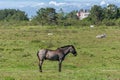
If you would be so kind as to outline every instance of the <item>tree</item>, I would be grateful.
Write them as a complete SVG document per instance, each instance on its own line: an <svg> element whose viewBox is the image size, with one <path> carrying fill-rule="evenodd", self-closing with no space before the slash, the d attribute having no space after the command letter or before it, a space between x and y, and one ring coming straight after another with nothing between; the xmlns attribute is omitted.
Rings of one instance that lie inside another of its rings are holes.
<svg viewBox="0 0 120 80"><path fill-rule="evenodd" d="M47 24L48 25L57 24L57 17L56 12L54 8L42 8L38 10L37 13L37 14L33 20L35 20L41 24L42 25L46 25Z"/></svg>
<svg viewBox="0 0 120 80"><path fill-rule="evenodd" d="M91 8L89 17L93 24L97 24L103 20L104 19L103 10L101 6L100 6L95 5Z"/></svg>
<svg viewBox="0 0 120 80"><path fill-rule="evenodd" d="M113 4L111 4L106 7L104 13L105 11L105 19L109 19L108 20L112 19L116 19L120 17L120 13L118 8L116 8L118 7Z"/></svg>
<svg viewBox="0 0 120 80"><path fill-rule="evenodd" d="M65 21L65 14L62 8L61 7L57 14L57 19L58 25L64 25Z"/></svg>
<svg viewBox="0 0 120 80"><path fill-rule="evenodd" d="M58 13L57 12L58 19L63 20L65 18L65 14L62 8L61 7Z"/></svg>
<svg viewBox="0 0 120 80"><path fill-rule="evenodd" d="M12 21L10 20L15 21L20 21L29 20L27 16L24 11L22 11L14 9L3 9L5 10L0 10L0 20L8 21Z"/></svg>
<svg viewBox="0 0 120 80"><path fill-rule="evenodd" d="M57 17L56 12L54 8L46 8L47 14L47 18L48 24L52 24L50 23L54 24L57 24Z"/></svg>
<svg viewBox="0 0 120 80"><path fill-rule="evenodd" d="M75 20L78 20L78 18L76 14L78 11L72 10L74 11L72 11L65 16L69 19Z"/></svg>

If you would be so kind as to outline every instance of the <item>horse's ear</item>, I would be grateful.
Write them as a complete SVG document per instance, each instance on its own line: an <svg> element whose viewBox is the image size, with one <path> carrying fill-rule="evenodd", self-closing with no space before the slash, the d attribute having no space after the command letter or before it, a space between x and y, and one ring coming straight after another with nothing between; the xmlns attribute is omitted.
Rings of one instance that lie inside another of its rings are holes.
<svg viewBox="0 0 120 80"><path fill-rule="evenodd" d="M75 46L71 45L72 48L75 48L73 47Z"/></svg>
<svg viewBox="0 0 120 80"><path fill-rule="evenodd" d="M70 51L73 51L74 50L74 46L71 45L70 47Z"/></svg>

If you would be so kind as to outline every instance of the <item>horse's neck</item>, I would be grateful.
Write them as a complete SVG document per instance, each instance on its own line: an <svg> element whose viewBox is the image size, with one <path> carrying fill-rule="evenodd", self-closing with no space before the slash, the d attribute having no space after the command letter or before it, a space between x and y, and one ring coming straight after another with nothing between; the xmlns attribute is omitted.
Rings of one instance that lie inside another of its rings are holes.
<svg viewBox="0 0 120 80"><path fill-rule="evenodd" d="M65 48L64 49L63 51L64 53L66 55L70 52L69 47Z"/></svg>

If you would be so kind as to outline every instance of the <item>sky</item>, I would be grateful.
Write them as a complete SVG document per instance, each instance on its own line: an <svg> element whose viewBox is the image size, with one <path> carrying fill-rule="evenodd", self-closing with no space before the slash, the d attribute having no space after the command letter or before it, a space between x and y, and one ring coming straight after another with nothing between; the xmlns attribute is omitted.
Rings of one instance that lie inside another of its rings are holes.
<svg viewBox="0 0 120 80"><path fill-rule="evenodd" d="M57 10L59 10L61 8L65 11L67 12L68 10L68 12L72 10L77 9L77 10L83 8L88 9L92 8L90 7L94 5L99 5L101 6L110 4L114 4L120 7L120 0L0 0L0 9L6 9L4 8L12 9L10 8L15 9L19 9L24 11L30 16L35 15L36 11L41 8L50 7L52 7L56 9Z"/></svg>

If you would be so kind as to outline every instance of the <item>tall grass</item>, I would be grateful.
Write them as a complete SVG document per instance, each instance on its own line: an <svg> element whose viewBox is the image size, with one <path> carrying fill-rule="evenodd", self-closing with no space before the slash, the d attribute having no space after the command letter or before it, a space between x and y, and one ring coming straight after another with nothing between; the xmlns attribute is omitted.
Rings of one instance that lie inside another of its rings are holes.
<svg viewBox="0 0 120 80"><path fill-rule="evenodd" d="M92 28L92 29L88 27L76 28L72 27L68 28L51 27L47 26L48 27L36 26L22 26L18 27L14 27L8 28L4 27L0 27L0 35L1 33L0 40L0 80L119 80L120 78L120 53L119 55L120 49L120 40L119 33L120 35L120 30L119 28L105 27ZM62 65L62 71L60 74L58 71L58 62L54 61L49 61L45 60L43 66L43 73L40 73L38 67L38 60L36 54L38 50L43 48L54 49L61 46L67 45L70 44L74 45L77 51L78 55L79 56L75 57L72 54L68 55ZM95 35L106 33L107 37L103 39L96 39ZM48 33L53 33L53 35L48 35Z"/></svg>

